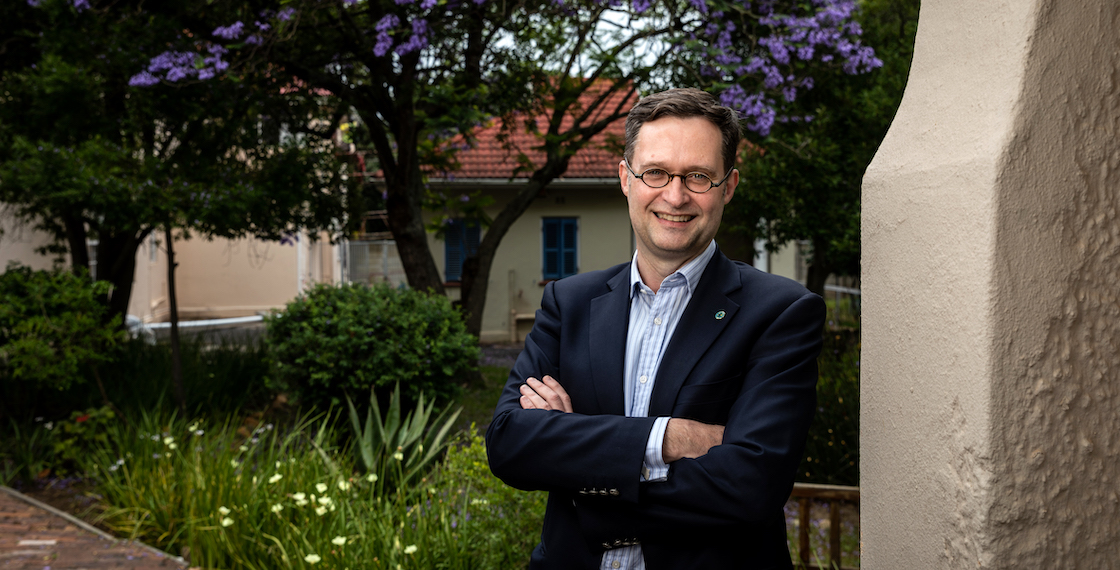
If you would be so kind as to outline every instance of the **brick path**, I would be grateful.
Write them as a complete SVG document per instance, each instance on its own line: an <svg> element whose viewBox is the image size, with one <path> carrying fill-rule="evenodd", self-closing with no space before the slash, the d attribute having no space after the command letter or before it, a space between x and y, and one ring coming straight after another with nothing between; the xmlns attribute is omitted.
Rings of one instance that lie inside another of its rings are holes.
<svg viewBox="0 0 1120 570"><path fill-rule="evenodd" d="M0 487L0 569L73 570L135 569L140 570L181 570L188 566L180 559L171 557L143 544L114 539L105 533L48 506L26 497L6 487Z"/></svg>

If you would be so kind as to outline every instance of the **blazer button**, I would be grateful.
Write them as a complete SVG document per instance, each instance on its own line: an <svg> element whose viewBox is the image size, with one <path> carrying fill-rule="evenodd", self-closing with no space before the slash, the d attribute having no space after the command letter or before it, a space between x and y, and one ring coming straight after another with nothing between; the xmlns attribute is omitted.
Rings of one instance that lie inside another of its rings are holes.
<svg viewBox="0 0 1120 570"><path fill-rule="evenodd" d="M610 495L614 496L618 496L620 494L618 490L616 489L611 489L610 491Z"/></svg>

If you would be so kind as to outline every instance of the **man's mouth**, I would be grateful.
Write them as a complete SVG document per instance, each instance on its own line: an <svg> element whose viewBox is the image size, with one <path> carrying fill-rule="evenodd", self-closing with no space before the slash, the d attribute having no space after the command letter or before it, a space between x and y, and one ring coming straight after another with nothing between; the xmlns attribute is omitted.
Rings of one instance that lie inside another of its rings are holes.
<svg viewBox="0 0 1120 570"><path fill-rule="evenodd" d="M676 222L687 222L696 217L692 215L674 215L659 213L654 214L659 218L667 221Z"/></svg>

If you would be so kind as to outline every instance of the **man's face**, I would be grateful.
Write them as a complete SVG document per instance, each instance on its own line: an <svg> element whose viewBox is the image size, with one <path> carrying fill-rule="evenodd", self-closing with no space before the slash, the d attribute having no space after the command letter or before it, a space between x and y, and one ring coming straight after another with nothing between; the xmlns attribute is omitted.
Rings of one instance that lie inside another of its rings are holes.
<svg viewBox="0 0 1120 570"><path fill-rule="evenodd" d="M715 235L721 221L724 205L731 200L739 175L735 169L723 184L701 194L688 190L681 178L675 177L663 188L652 188L630 174L624 163L619 163L619 174L623 193L627 196L631 221L638 240L638 255L640 260L673 271L703 252ZM672 174L703 173L716 183L723 179L730 165L723 165L720 131L714 124L701 117L665 117L643 124L639 131L631 166L637 176L652 168L659 168Z"/></svg>

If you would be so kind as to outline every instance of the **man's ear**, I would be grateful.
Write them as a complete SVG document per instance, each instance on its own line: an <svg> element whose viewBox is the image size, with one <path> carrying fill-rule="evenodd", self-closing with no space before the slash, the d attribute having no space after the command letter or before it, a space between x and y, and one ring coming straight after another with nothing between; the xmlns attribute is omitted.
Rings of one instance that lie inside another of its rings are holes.
<svg viewBox="0 0 1120 570"><path fill-rule="evenodd" d="M734 194L734 192L739 180L739 172L737 169L733 169L725 184L726 184L723 197L723 201L724 205L730 202Z"/></svg>
<svg viewBox="0 0 1120 570"><path fill-rule="evenodd" d="M618 171L622 192L628 199L628 194L630 183L630 175L624 161L620 161L618 165Z"/></svg>

